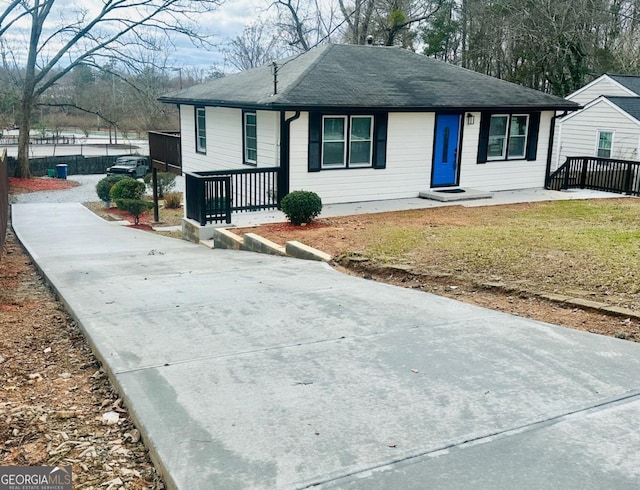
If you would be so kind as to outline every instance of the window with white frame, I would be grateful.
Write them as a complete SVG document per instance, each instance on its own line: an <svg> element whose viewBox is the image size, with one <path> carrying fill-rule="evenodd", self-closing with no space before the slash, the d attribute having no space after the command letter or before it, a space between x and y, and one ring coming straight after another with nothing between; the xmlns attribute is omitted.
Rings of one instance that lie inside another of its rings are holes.
<svg viewBox="0 0 640 490"><path fill-rule="evenodd" d="M613 142L613 131L604 131L598 130L598 142L596 152L596 156L600 158L611 158Z"/></svg>
<svg viewBox="0 0 640 490"><path fill-rule="evenodd" d="M324 116L322 128L322 168L371 167L372 163L373 121L373 116Z"/></svg>
<svg viewBox="0 0 640 490"><path fill-rule="evenodd" d="M206 124L205 107L196 107L196 151L200 153L206 153Z"/></svg>
<svg viewBox="0 0 640 490"><path fill-rule="evenodd" d="M244 135L244 163L256 165L257 163L257 121L255 112L244 112L244 123L243 127Z"/></svg>
<svg viewBox="0 0 640 490"><path fill-rule="evenodd" d="M487 160L523 159L526 155L528 129L529 123L529 116L522 114L497 114L491 116L489 130L489 135L487 149Z"/></svg>

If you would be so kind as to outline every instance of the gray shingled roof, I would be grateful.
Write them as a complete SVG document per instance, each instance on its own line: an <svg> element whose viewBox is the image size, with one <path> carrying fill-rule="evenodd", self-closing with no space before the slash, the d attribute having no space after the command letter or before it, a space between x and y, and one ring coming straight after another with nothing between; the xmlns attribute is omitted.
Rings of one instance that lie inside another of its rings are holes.
<svg viewBox="0 0 640 490"><path fill-rule="evenodd" d="M347 108L373 108L402 110L439 109L529 108L574 110L581 107L573 102L468 70L396 47L367 46L328 44L313 49L303 54L278 62L278 91L274 96L272 67L268 65L228 76L161 97L161 101L171 103L258 107L278 109Z"/></svg>
<svg viewBox="0 0 640 490"><path fill-rule="evenodd" d="M615 97L611 96L606 98L625 112L640 122L640 97Z"/></svg>
<svg viewBox="0 0 640 490"><path fill-rule="evenodd" d="M608 76L625 87L633 92L637 95L640 95L640 76L626 75L614 75L608 74Z"/></svg>

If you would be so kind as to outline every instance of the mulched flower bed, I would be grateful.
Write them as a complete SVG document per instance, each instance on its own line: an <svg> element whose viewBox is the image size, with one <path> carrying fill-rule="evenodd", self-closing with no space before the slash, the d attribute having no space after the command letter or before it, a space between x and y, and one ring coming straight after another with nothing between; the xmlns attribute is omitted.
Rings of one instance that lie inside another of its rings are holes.
<svg viewBox="0 0 640 490"><path fill-rule="evenodd" d="M11 194L15 194L40 191L49 191L69 189L77 186L80 184L75 181L63 179L56 179L47 177L29 178L23 178L9 177L10 191Z"/></svg>

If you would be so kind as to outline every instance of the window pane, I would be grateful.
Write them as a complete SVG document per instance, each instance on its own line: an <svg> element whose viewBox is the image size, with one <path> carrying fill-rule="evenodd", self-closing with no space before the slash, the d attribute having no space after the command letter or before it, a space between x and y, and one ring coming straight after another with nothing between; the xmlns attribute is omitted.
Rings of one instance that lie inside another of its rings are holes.
<svg viewBox="0 0 640 490"><path fill-rule="evenodd" d="M506 136L507 124L508 120L508 116L504 115L495 116L491 116L490 126L490 130L489 132L490 136Z"/></svg>
<svg viewBox="0 0 640 490"><path fill-rule="evenodd" d="M613 133L608 131L600 131L598 134L598 143L597 156L601 158L610 158L611 156Z"/></svg>
<svg viewBox="0 0 640 490"><path fill-rule="evenodd" d="M356 142L352 141L350 147L350 165L371 165L371 143L367 141L368 142Z"/></svg>
<svg viewBox="0 0 640 490"><path fill-rule="evenodd" d="M508 152L508 158L524 158L526 151L526 143L528 124L528 115L513 115L511 118L509 134L510 133Z"/></svg>
<svg viewBox="0 0 640 490"><path fill-rule="evenodd" d="M196 108L196 132L197 138L196 143L198 151L206 151L206 127L205 108Z"/></svg>
<svg viewBox="0 0 640 490"><path fill-rule="evenodd" d="M343 142L323 142L323 160L322 162L323 166L344 166L345 162L344 161L345 146Z"/></svg>
<svg viewBox="0 0 640 490"><path fill-rule="evenodd" d="M351 120L351 140L354 141L371 140L371 117L353 117Z"/></svg>
<svg viewBox="0 0 640 490"><path fill-rule="evenodd" d="M244 127L245 149L245 162L253 163L257 162L257 138L256 117L256 113L244 113Z"/></svg>
<svg viewBox="0 0 640 490"><path fill-rule="evenodd" d="M525 144L526 138L519 136L517 137L511 137L509 141L508 157L511 158L525 157Z"/></svg>
<svg viewBox="0 0 640 490"><path fill-rule="evenodd" d="M510 136L526 136L527 130L528 116L524 115L515 115L511 117Z"/></svg>
<svg viewBox="0 0 640 490"><path fill-rule="evenodd" d="M324 122L323 141L344 141L345 135L345 118L325 118Z"/></svg>
<svg viewBox="0 0 640 490"><path fill-rule="evenodd" d="M498 115L500 116L491 116L487 153L488 158L504 158L505 154L506 138L508 116Z"/></svg>

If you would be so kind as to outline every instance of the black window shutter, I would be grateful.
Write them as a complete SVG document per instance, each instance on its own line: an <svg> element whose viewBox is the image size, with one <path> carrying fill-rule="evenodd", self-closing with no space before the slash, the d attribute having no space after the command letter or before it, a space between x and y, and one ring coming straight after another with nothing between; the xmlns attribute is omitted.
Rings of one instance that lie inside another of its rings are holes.
<svg viewBox="0 0 640 490"><path fill-rule="evenodd" d="M375 115L374 132L374 139L375 145L373 151L373 168L378 169L382 169L386 168L386 147L387 137L388 113Z"/></svg>
<svg viewBox="0 0 640 490"><path fill-rule="evenodd" d="M481 113L480 123L479 144L478 142L477 164L483 164L487 162L488 143L491 117L491 113Z"/></svg>
<svg viewBox="0 0 640 490"><path fill-rule="evenodd" d="M309 133L308 156L308 172L317 172L321 170L321 146L322 124L322 115L318 112L309 112Z"/></svg>
<svg viewBox="0 0 640 490"><path fill-rule="evenodd" d="M528 138L526 160L535 160L537 157L537 151L539 131L540 119L540 112L531 113L529 119Z"/></svg>

